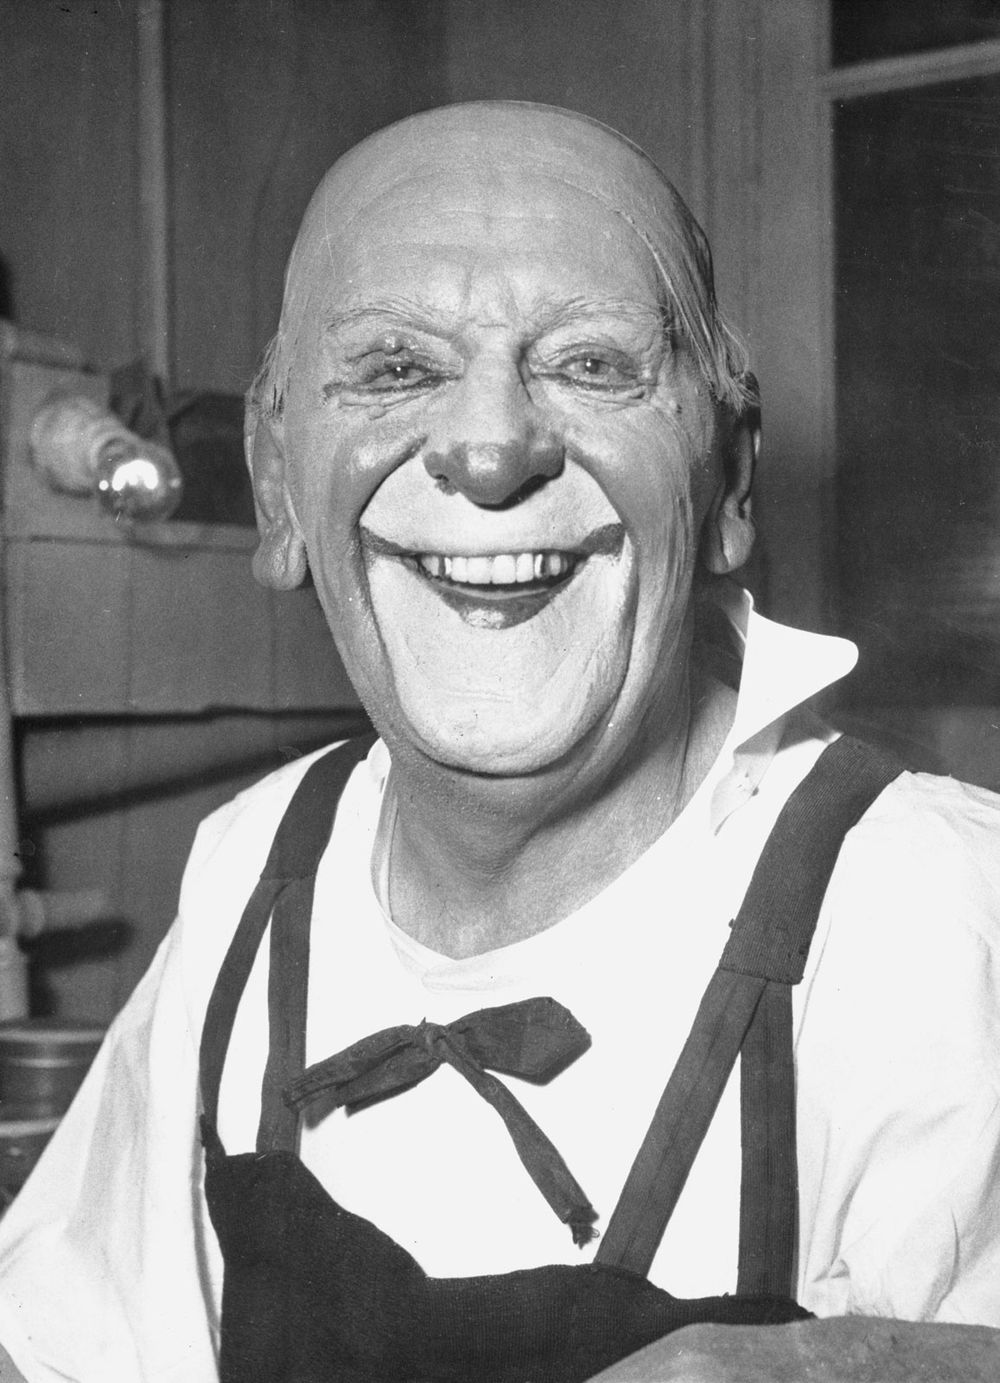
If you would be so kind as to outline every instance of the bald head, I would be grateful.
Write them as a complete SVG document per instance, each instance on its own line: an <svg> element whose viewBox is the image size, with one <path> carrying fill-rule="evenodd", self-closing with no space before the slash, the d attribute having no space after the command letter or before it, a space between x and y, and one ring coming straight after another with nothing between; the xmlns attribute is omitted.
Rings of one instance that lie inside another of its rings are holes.
<svg viewBox="0 0 1000 1383"><path fill-rule="evenodd" d="M723 321L715 303L710 252L703 233L676 190L643 152L616 132L582 115L551 107L515 102L478 102L419 113L374 134L343 156L324 177L309 204L288 265L280 326L250 396L251 410L279 414L309 316L323 309L325 291L334 275L344 278L346 245L378 235L387 222L382 210L405 204L421 210L468 213L503 189L508 201L541 204L553 196L572 197L581 221L612 215L649 250L660 282L665 320L682 336L714 398L739 412L747 400L742 349ZM566 254L573 255L572 237L567 236Z"/></svg>

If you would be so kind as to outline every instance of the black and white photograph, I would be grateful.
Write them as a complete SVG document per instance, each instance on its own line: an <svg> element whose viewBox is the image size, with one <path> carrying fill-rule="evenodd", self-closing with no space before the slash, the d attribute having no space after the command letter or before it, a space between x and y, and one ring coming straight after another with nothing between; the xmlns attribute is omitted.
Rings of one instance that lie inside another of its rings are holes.
<svg viewBox="0 0 1000 1383"><path fill-rule="evenodd" d="M1000 1378L1000 0L0 0L0 1383L996 1383Z"/></svg>

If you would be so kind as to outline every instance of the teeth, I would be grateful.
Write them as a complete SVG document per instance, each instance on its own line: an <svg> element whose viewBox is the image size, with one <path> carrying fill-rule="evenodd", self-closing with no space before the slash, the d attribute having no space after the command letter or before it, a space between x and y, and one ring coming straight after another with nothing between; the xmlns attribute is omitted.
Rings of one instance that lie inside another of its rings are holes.
<svg viewBox="0 0 1000 1383"><path fill-rule="evenodd" d="M492 556L447 556L439 554L420 554L417 560L422 569L431 577L441 577L462 584L508 586L561 577L571 570L574 559L569 555L556 552L525 553L515 554L499 554Z"/></svg>
<svg viewBox="0 0 1000 1383"><path fill-rule="evenodd" d="M469 557L467 561L467 568L466 581L471 584L484 585L490 585L493 563L489 557Z"/></svg>
<svg viewBox="0 0 1000 1383"><path fill-rule="evenodd" d="M514 584L517 579L517 559L511 555L501 555L492 559L491 580L493 584Z"/></svg>

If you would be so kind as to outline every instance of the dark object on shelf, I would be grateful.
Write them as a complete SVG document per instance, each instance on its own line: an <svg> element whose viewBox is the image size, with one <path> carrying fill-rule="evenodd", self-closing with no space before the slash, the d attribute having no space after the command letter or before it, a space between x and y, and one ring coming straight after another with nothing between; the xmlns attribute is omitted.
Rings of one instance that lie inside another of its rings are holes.
<svg viewBox="0 0 1000 1383"><path fill-rule="evenodd" d="M239 396L216 393L179 395L169 403L168 417L170 443L184 479L184 495L174 517L177 521L203 522L254 527L255 517L252 494L243 451L243 400Z"/></svg>
<svg viewBox="0 0 1000 1383"><path fill-rule="evenodd" d="M171 449L183 476L183 496L171 519L178 521L255 527L255 517L252 494L243 455L243 397L218 392L186 391L165 394L161 382L151 374L141 360L112 372L109 404L117 416L140 437L163 444Z"/></svg>

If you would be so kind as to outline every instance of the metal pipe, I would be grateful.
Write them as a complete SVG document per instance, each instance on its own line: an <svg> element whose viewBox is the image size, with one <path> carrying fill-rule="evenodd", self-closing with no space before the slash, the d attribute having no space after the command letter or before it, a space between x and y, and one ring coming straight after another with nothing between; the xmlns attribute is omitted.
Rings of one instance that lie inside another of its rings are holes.
<svg viewBox="0 0 1000 1383"><path fill-rule="evenodd" d="M0 1020L27 1015L28 1009L27 972L26 960L18 945L17 936L20 929L20 907L16 887L21 874L18 818L11 704L9 697L6 658L5 603L0 598ZM0 589L5 583L4 542L3 527L0 522Z"/></svg>
<svg viewBox="0 0 1000 1383"><path fill-rule="evenodd" d="M137 118L140 219L140 286L138 331L143 354L153 374L168 383L173 377L173 358L169 224L169 168L166 53L165 46L165 0L137 0L138 111Z"/></svg>

